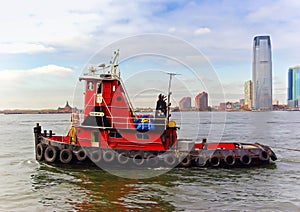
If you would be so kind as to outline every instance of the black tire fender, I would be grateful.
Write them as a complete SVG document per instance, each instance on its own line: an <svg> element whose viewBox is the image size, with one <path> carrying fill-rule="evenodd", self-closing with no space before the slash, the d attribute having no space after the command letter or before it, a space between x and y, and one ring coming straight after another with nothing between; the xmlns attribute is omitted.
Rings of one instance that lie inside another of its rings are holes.
<svg viewBox="0 0 300 212"><path fill-rule="evenodd" d="M221 158L219 157L221 156L213 155L209 158L210 165L216 167L220 165Z"/></svg>
<svg viewBox="0 0 300 212"><path fill-rule="evenodd" d="M118 154L117 161L118 159L118 163L124 165L128 163L130 159L126 152L120 152L122 153Z"/></svg>
<svg viewBox="0 0 300 212"><path fill-rule="evenodd" d="M57 156L57 149L54 147L50 145L49 144L45 150L44 157L46 162L50 162L51 163L55 161Z"/></svg>
<svg viewBox="0 0 300 212"><path fill-rule="evenodd" d="M267 161L271 158L270 157L267 151L262 150L259 154L259 159L263 161Z"/></svg>
<svg viewBox="0 0 300 212"><path fill-rule="evenodd" d="M143 165L145 160L144 159L143 155L139 153L138 153L134 155L133 158L133 163L138 166L142 166Z"/></svg>
<svg viewBox="0 0 300 212"><path fill-rule="evenodd" d="M240 162L244 165L250 165L252 160L251 156L248 154L244 154L240 156Z"/></svg>
<svg viewBox="0 0 300 212"><path fill-rule="evenodd" d="M224 162L227 164L225 165L232 166L235 164L235 156L233 154L229 154L224 157Z"/></svg>
<svg viewBox="0 0 300 212"><path fill-rule="evenodd" d="M36 147L36 160L41 161L43 159L44 149L42 143L39 143Z"/></svg>
<svg viewBox="0 0 300 212"><path fill-rule="evenodd" d="M208 160L208 158L204 156L200 156L197 158L197 162L200 167L204 167L206 164Z"/></svg>
<svg viewBox="0 0 300 212"><path fill-rule="evenodd" d="M91 152L90 158L92 161L92 162L96 163L100 162L102 157L101 150L95 150Z"/></svg>
<svg viewBox="0 0 300 212"><path fill-rule="evenodd" d="M110 150L105 150L107 151L103 151L103 160L106 162L112 162L113 161L115 157L115 153L114 152Z"/></svg>
<svg viewBox="0 0 300 212"><path fill-rule="evenodd" d="M73 155L71 150L69 149L64 149L60 151L60 153L59 157L61 162L65 164L67 164L71 162L73 158Z"/></svg>
<svg viewBox="0 0 300 212"><path fill-rule="evenodd" d="M154 167L158 165L159 161L158 157L153 154L149 154L148 156L147 154L146 161L147 165L151 167Z"/></svg>
<svg viewBox="0 0 300 212"><path fill-rule="evenodd" d="M170 166L174 166L175 165L177 160L175 159L177 159L174 154L166 154L164 157L164 161L166 165Z"/></svg>
<svg viewBox="0 0 300 212"><path fill-rule="evenodd" d="M79 149L76 153L75 151L74 153L78 161L84 161L85 160L87 156L87 152L83 149Z"/></svg>
<svg viewBox="0 0 300 212"><path fill-rule="evenodd" d="M190 155L181 155L179 160L181 161L180 164L182 167L189 167L191 164L191 160Z"/></svg>

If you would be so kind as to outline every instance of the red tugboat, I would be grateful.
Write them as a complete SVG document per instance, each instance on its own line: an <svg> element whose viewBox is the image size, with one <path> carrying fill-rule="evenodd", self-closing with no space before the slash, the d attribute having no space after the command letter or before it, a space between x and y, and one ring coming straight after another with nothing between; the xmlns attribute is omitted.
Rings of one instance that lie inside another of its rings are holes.
<svg viewBox="0 0 300 212"><path fill-rule="evenodd" d="M268 147L257 143L253 144L233 142L229 143L207 143L205 139L198 141L177 138L177 130L179 129L174 121L170 119L170 95L171 81L174 74L170 74L168 96L159 95L155 115L135 115L134 111L123 84L117 69L118 65L117 63L119 52L115 52L114 58L108 67L102 67L108 69L107 73L98 74L96 69L91 66L90 71L79 78L80 81L85 81L83 120L79 119L78 111L74 111L72 115L72 126L69 132L66 136L60 136L56 135L51 131L43 130L38 123L34 128L36 159L39 161L45 161L48 163L64 163L95 164L99 166L109 166L116 165L120 167L127 167L128 165L138 167L159 167L163 166L172 167L178 166L183 167L243 167L256 166L270 163L271 160L275 161L277 158L273 151Z"/></svg>

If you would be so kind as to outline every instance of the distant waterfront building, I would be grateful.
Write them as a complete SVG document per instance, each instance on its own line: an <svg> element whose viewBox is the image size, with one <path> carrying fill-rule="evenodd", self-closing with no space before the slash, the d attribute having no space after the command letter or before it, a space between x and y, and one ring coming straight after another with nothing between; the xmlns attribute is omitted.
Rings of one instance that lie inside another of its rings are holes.
<svg viewBox="0 0 300 212"><path fill-rule="evenodd" d="M244 108L249 109L251 109L252 101L253 91L252 86L252 82L253 81L249 80L245 82L244 85Z"/></svg>
<svg viewBox="0 0 300 212"><path fill-rule="evenodd" d="M252 103L252 108L258 110L272 110L272 68L271 49L271 45L270 36L254 36L253 50L252 71L253 94Z"/></svg>
<svg viewBox="0 0 300 212"><path fill-rule="evenodd" d="M220 111L222 111L226 110L226 103L220 103L219 108Z"/></svg>
<svg viewBox="0 0 300 212"><path fill-rule="evenodd" d="M241 108L244 108L245 104L245 100L244 99L240 99L239 103Z"/></svg>
<svg viewBox="0 0 300 212"><path fill-rule="evenodd" d="M275 105L279 105L279 100L275 98L275 100L274 98L272 105L273 103L273 107Z"/></svg>
<svg viewBox="0 0 300 212"><path fill-rule="evenodd" d="M236 102L232 103L232 110L237 111L239 111L241 109L241 105L240 102Z"/></svg>
<svg viewBox="0 0 300 212"><path fill-rule="evenodd" d="M207 110L208 108L208 94L206 92L202 92L198 94L195 98L195 108L198 110Z"/></svg>
<svg viewBox="0 0 300 212"><path fill-rule="evenodd" d="M288 73L288 97L287 102L288 100L288 106L294 108L299 107L299 100L298 100L300 96L300 66L297 66L289 68Z"/></svg>
<svg viewBox="0 0 300 212"><path fill-rule="evenodd" d="M179 110L187 110L191 109L191 97L183 97L179 102Z"/></svg>
<svg viewBox="0 0 300 212"><path fill-rule="evenodd" d="M232 111L232 102L227 102L226 105L226 111Z"/></svg>
<svg viewBox="0 0 300 212"><path fill-rule="evenodd" d="M60 106L57 110L58 113L72 113L73 108L69 105L68 101L67 100L65 107L61 108Z"/></svg>

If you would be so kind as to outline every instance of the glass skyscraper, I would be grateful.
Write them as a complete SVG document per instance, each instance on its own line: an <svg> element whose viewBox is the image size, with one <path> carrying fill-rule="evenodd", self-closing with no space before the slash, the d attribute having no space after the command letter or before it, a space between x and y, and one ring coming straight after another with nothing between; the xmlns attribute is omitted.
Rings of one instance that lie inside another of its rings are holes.
<svg viewBox="0 0 300 212"><path fill-rule="evenodd" d="M254 39L253 47L252 70L253 96L252 101L252 109L259 110L272 110L272 68L271 49L271 45L270 36L255 36Z"/></svg>
<svg viewBox="0 0 300 212"><path fill-rule="evenodd" d="M294 107L299 107L300 89L300 66L297 66L289 68L288 73L288 106L291 107L296 108Z"/></svg>

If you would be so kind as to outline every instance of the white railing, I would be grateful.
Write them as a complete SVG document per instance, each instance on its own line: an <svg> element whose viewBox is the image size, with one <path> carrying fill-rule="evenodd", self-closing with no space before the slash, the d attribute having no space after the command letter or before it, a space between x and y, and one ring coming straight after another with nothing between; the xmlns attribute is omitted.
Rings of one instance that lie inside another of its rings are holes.
<svg viewBox="0 0 300 212"><path fill-rule="evenodd" d="M133 119L137 119L137 117L134 111L128 96L125 90L124 89L125 95L125 97L129 105L130 109L134 115L133 117L127 117L113 116L110 109L114 108L123 109L129 109L126 107L112 106L108 106L104 98L102 98L102 102L107 110L109 114L106 118L111 121L110 125L112 126L97 126L79 125L83 127L95 128L99 128L103 129L108 128L120 128L120 127L117 126L124 126L126 127L121 127L124 129L133 129L132 124L136 129L136 124L138 124L133 121ZM166 126L165 124L166 118L146 118L155 126ZM95 106L96 96L98 94L94 94L94 96L93 94L86 105L85 104L84 111L85 111L87 107L91 106ZM98 116L96 113L94 113L95 118L96 117ZM153 123L157 121L158 119L160 123ZM100 114L99 117L104 117ZM144 122L147 123L149 122Z"/></svg>
<svg viewBox="0 0 300 212"><path fill-rule="evenodd" d="M139 123L137 123L132 119L136 119L136 117L130 117L112 116L107 116L105 117L109 120L111 120L111 122L110 126L96 126L82 125L80 126L85 127L99 129L109 129L113 128L122 129L136 129ZM149 122L142 122L145 124L151 124L155 127L156 126L165 126L165 118L146 118L149 119ZM156 122L159 120L159 123ZM151 130L150 128L149 130Z"/></svg>

